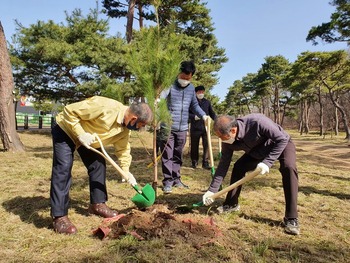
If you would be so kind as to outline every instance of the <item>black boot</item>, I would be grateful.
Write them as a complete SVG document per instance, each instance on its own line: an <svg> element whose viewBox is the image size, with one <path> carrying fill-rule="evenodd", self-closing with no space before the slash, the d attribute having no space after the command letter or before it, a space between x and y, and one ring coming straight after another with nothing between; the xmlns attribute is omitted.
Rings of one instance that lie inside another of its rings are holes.
<svg viewBox="0 0 350 263"><path fill-rule="evenodd" d="M202 167L203 169L207 169L210 170L211 168L211 166L210 166L208 161L204 161L206 162L203 162Z"/></svg>
<svg viewBox="0 0 350 263"><path fill-rule="evenodd" d="M196 161L192 161L192 163L191 167L195 169L196 169L198 162Z"/></svg>

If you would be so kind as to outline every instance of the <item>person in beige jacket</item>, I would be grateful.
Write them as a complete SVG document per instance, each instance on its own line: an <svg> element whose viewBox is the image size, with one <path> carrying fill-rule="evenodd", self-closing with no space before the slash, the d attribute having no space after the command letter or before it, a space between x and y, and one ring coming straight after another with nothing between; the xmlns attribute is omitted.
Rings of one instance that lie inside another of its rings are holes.
<svg viewBox="0 0 350 263"><path fill-rule="evenodd" d="M151 122L153 115L149 105L145 103L134 103L129 106L126 106L119 102L109 98L99 96L95 96L85 100L65 106L62 112L57 115L56 122L53 126L51 131L53 140L53 160L50 195L51 211L54 231L66 234L75 234L78 230L68 218L69 196L69 191L71 184L72 177L71 173L74 157L74 151L77 150L88 172L89 177L90 197L89 213L101 216L107 218L116 216L117 212L109 208L105 203L107 201L106 176L106 164L105 159L98 154L88 149L88 147L99 148L100 146L96 140L94 134L98 134L104 145L114 145L115 153L120 166L128 175L128 182L133 186L137 184L136 180L129 170L132 158L129 145L130 130L137 130Z"/></svg>

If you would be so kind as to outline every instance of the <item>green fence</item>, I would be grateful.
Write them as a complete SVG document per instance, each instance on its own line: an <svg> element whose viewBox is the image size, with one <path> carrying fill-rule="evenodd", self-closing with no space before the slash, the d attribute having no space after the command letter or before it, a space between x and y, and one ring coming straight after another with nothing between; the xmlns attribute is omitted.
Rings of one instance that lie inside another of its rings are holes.
<svg viewBox="0 0 350 263"><path fill-rule="evenodd" d="M54 123L54 117L49 115L44 115L26 114L16 113L16 129L19 129L24 128L22 129L36 128L40 129L47 128L51 128L53 123Z"/></svg>

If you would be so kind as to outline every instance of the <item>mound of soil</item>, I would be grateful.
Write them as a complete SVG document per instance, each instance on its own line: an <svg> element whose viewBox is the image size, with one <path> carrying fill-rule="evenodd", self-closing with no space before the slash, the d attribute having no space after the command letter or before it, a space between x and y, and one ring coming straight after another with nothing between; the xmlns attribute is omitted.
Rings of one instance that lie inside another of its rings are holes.
<svg viewBox="0 0 350 263"><path fill-rule="evenodd" d="M133 210L127 214L121 214L114 218L106 219L99 228L94 231L94 234L103 239L116 239L128 234L132 235L140 240L148 240L158 238L165 240L169 247L174 246L179 242L185 242L197 248L205 244L214 242L220 234L220 231L214 223L211 217L204 220L197 221L192 218L186 218L182 215L176 214L168 210L166 206L162 205L155 205L143 211L137 210Z"/></svg>

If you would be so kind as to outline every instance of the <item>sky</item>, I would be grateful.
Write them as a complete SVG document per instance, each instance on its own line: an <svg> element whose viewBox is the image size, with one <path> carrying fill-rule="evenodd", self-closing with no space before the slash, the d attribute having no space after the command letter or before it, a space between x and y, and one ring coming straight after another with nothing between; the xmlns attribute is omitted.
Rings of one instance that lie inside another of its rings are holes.
<svg viewBox="0 0 350 263"><path fill-rule="evenodd" d="M345 43L339 43L329 44L321 43L315 47L311 42L306 42L306 37L312 26L317 26L330 20L330 16L335 10L333 6L329 5L329 0L206 0L214 28L214 33L218 41L218 46L225 49L228 60L217 74L219 82L210 92L223 100L233 82L240 79L249 73L256 73L264 62L265 57L281 55L286 58L293 63L303 51L330 51L348 48ZM70 13L76 8L80 8L85 16L91 8L96 8L96 0L0 0L0 18L5 34L6 39L10 41L12 36L15 32L15 19L19 21L23 26L28 27L40 20L46 22L50 19L57 23L65 23L65 11ZM119 31L124 34L126 21L112 19L110 22L111 32ZM100 10L102 0L98 0Z"/></svg>

